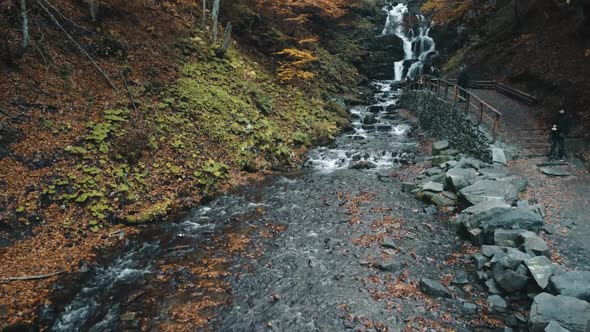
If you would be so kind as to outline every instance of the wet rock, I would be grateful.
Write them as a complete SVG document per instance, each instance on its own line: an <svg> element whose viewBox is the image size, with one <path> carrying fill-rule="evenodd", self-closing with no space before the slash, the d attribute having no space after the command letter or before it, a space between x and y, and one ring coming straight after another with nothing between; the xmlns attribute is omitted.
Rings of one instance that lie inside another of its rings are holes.
<svg viewBox="0 0 590 332"><path fill-rule="evenodd" d="M516 269L520 265L524 263L524 261L531 258L531 256L517 249L507 247L502 250L506 253L497 262L501 264L506 268L511 269ZM526 269L525 272L526 275Z"/></svg>
<svg viewBox="0 0 590 332"><path fill-rule="evenodd" d="M465 285L470 283L468 275L465 273L460 272L460 273L455 276L451 282L454 285Z"/></svg>
<svg viewBox="0 0 590 332"><path fill-rule="evenodd" d="M536 234L529 231L519 235L519 239L523 242L521 246L524 251L535 256L542 255L550 258L550 250L548 246L545 241Z"/></svg>
<svg viewBox="0 0 590 332"><path fill-rule="evenodd" d="M507 161L507 159L505 155L504 150L500 148L493 147L492 150L492 159L493 163L497 163L499 164L506 165Z"/></svg>
<svg viewBox="0 0 590 332"><path fill-rule="evenodd" d="M442 184L440 183L432 182L429 182L425 183L421 186L423 191L439 192L443 192L444 189Z"/></svg>
<svg viewBox="0 0 590 332"><path fill-rule="evenodd" d="M507 308L508 308L508 304L505 299L498 295L492 295L488 297L487 302L489 309L495 312L503 313L506 312Z"/></svg>
<svg viewBox="0 0 590 332"><path fill-rule="evenodd" d="M497 285L503 290L508 293L511 294L517 293L525 288L527 284L529 279L521 274L511 269L507 268L501 264L495 264L492 270L492 276Z"/></svg>
<svg viewBox="0 0 590 332"><path fill-rule="evenodd" d="M415 188L416 190L416 184L412 182L403 182L402 185L402 192L406 192L407 193L413 191Z"/></svg>
<svg viewBox="0 0 590 332"><path fill-rule="evenodd" d="M496 229L494 232L494 243L499 246L511 247L515 247L520 235L525 232L527 232L526 230L518 229ZM505 245L510 244L512 245Z"/></svg>
<svg viewBox="0 0 590 332"><path fill-rule="evenodd" d="M502 291L498 286L494 279L490 279L485 282L486 287L488 288L488 292L492 294L501 294L502 292Z"/></svg>
<svg viewBox="0 0 590 332"><path fill-rule="evenodd" d="M398 261L383 261L385 262L381 262L376 265L376 268L384 272L397 272L402 270L403 268L403 263Z"/></svg>
<svg viewBox="0 0 590 332"><path fill-rule="evenodd" d="M472 228L467 231L467 240L471 242L472 244L476 246L480 246L484 244L483 232L481 228Z"/></svg>
<svg viewBox="0 0 590 332"><path fill-rule="evenodd" d="M562 177L570 176L571 174L567 171L563 169L555 167L541 167L540 170L543 174L551 176Z"/></svg>
<svg viewBox="0 0 590 332"><path fill-rule="evenodd" d="M463 304L463 309L470 313L474 313L477 312L478 306L475 304L466 302L464 303Z"/></svg>
<svg viewBox="0 0 590 332"><path fill-rule="evenodd" d="M362 123L364 125L372 125L378 123L378 121L376 117L374 115L370 114L363 118Z"/></svg>
<svg viewBox="0 0 590 332"><path fill-rule="evenodd" d="M430 176L441 174L443 172L441 168L437 167L433 167L428 169L427 168L426 173L429 177Z"/></svg>
<svg viewBox="0 0 590 332"><path fill-rule="evenodd" d="M438 210L436 206L432 205L428 206L429 207L424 208L424 213L426 213L428 215L434 215L438 213Z"/></svg>
<svg viewBox="0 0 590 332"><path fill-rule="evenodd" d="M383 248L396 249L398 249L398 247L393 240L394 239L388 238L390 237L385 237L382 242L381 245Z"/></svg>
<svg viewBox="0 0 590 332"><path fill-rule="evenodd" d="M502 199L508 203L517 202L519 191L515 186L509 183L489 180L480 180L471 185L464 188L459 191L460 196L464 197L466 201L472 205L474 205L490 199Z"/></svg>
<svg viewBox="0 0 590 332"><path fill-rule="evenodd" d="M508 177L509 175L508 171L506 169L499 167L490 167L486 168L483 168L479 170L480 175L481 173L481 178L485 180L496 180L502 178Z"/></svg>
<svg viewBox="0 0 590 332"><path fill-rule="evenodd" d="M349 168L357 170L362 170L373 169L377 167L377 165L376 164L369 161L363 160L354 164Z"/></svg>
<svg viewBox="0 0 590 332"><path fill-rule="evenodd" d="M575 297L582 300L590 301L590 271L569 271L557 276L550 277L551 285L551 289L557 293L557 294Z"/></svg>
<svg viewBox="0 0 590 332"><path fill-rule="evenodd" d="M523 229L537 232L543 225L543 221L540 216L524 208L514 208L500 201L485 201L477 205L467 209L458 217L456 222L459 226L459 230L465 234L468 230L475 228L481 228L483 232L485 244L494 243L494 236L496 229Z"/></svg>
<svg viewBox="0 0 590 332"><path fill-rule="evenodd" d="M440 141L433 143L432 148L434 153L437 153L450 147L448 140L444 140Z"/></svg>
<svg viewBox="0 0 590 332"><path fill-rule="evenodd" d="M383 111L384 109L384 107L380 105L370 105L367 110L372 113L377 114Z"/></svg>
<svg viewBox="0 0 590 332"><path fill-rule="evenodd" d="M504 251L501 247L497 246L489 245L484 245L481 247L482 253L483 255L488 258L492 258L495 255L499 253L503 254L505 252Z"/></svg>
<svg viewBox="0 0 590 332"><path fill-rule="evenodd" d="M439 152L440 155L443 156L456 156L461 152L455 149L447 149Z"/></svg>
<svg viewBox="0 0 590 332"><path fill-rule="evenodd" d="M570 330L563 328L559 323L555 321L551 321L547 326L544 331L545 332L570 332Z"/></svg>
<svg viewBox="0 0 590 332"><path fill-rule="evenodd" d="M452 296L449 290L443 285L439 282L431 279L422 278L419 283L421 291L426 294L433 297L438 298L451 298Z"/></svg>
<svg viewBox="0 0 590 332"><path fill-rule="evenodd" d="M528 269L539 287L544 290L548 286L550 278L553 272L553 267L551 261L547 257L543 256L539 256L525 260L525 264Z"/></svg>
<svg viewBox="0 0 590 332"><path fill-rule="evenodd" d="M477 176L475 170L471 168L459 168L455 167L446 172L445 183L448 188L453 188L456 192L460 190L471 185Z"/></svg>
<svg viewBox="0 0 590 332"><path fill-rule="evenodd" d="M484 268L486 263L490 262L489 261L489 259L482 254L481 253L477 253L472 256L472 261L477 269L480 270Z"/></svg>
<svg viewBox="0 0 590 332"><path fill-rule="evenodd" d="M590 318L590 305L588 302L572 297L560 295L556 296L546 293L541 293L535 297L531 308L529 320L531 325L532 332L541 332L548 326L551 321L555 321L563 327L572 331L586 331Z"/></svg>
<svg viewBox="0 0 590 332"><path fill-rule="evenodd" d="M120 316L120 320L123 321L131 321L135 320L136 314L135 312L126 312L126 313Z"/></svg>

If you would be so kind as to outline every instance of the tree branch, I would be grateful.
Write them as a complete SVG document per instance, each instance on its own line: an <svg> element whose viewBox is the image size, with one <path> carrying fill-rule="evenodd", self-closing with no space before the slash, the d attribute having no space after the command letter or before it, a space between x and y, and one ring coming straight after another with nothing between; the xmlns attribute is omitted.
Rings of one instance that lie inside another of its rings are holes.
<svg viewBox="0 0 590 332"><path fill-rule="evenodd" d="M42 4L40 0L35 0L40 6L50 17L53 21L62 31L68 38L91 62L94 66L99 72L106 80L113 89L113 90L118 91L118 90L107 75L98 65L94 60L74 39L65 29L46 7Z"/></svg>
<svg viewBox="0 0 590 332"><path fill-rule="evenodd" d="M30 276L18 277L12 277L0 279L1 282L25 281L32 280L38 280L45 279L58 275L65 273L66 272L62 270L57 272L47 274Z"/></svg>

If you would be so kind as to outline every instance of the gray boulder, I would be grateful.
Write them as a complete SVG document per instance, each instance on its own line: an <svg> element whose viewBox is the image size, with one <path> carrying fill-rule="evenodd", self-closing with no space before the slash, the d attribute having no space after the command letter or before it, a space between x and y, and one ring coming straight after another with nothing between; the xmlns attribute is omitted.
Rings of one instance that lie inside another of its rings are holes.
<svg viewBox="0 0 590 332"><path fill-rule="evenodd" d="M564 328L558 323L555 321L551 321L545 329L544 332L571 332L571 331Z"/></svg>
<svg viewBox="0 0 590 332"><path fill-rule="evenodd" d="M521 274L511 269L505 267L501 264L496 264L492 269L492 276L496 283L501 289L507 293L512 294L517 293L525 288L528 282L528 277Z"/></svg>
<svg viewBox="0 0 590 332"><path fill-rule="evenodd" d="M448 188L453 188L456 192L460 190L471 185L477 176L476 171L471 168L460 168L454 167L449 170L446 174L445 183Z"/></svg>
<svg viewBox="0 0 590 332"><path fill-rule="evenodd" d="M507 301L505 299L498 295L492 295L488 297L487 302L489 309L490 309L494 312L498 312L502 313L507 311L508 305Z"/></svg>
<svg viewBox="0 0 590 332"><path fill-rule="evenodd" d="M443 186L441 183L433 182L429 182L422 184L422 190L426 191L437 192L443 192L444 190Z"/></svg>
<svg viewBox="0 0 590 332"><path fill-rule="evenodd" d="M471 229L481 228L484 244L491 244L495 242L495 233L496 229L520 229L538 232L543 225L543 221L541 216L525 208L514 208L500 201L485 201L463 211L458 217L456 222L459 226L459 232L464 235Z"/></svg>
<svg viewBox="0 0 590 332"><path fill-rule="evenodd" d="M550 250L548 245L543 239L533 232L528 231L519 235L519 239L521 243L519 244L524 251L530 254L537 256L542 255L550 258Z"/></svg>
<svg viewBox="0 0 590 332"><path fill-rule="evenodd" d="M482 179L487 180L496 180L502 178L508 177L509 175L508 171L505 168L501 167L490 167L486 168L483 168L478 171L481 175Z"/></svg>
<svg viewBox="0 0 590 332"><path fill-rule="evenodd" d="M490 199L502 199L508 203L517 202L519 191L513 184L506 182L501 182L490 180L479 180L473 184L460 190L459 192L460 196L464 197L466 201L472 205L474 205Z"/></svg>
<svg viewBox="0 0 590 332"><path fill-rule="evenodd" d="M565 272L560 275L551 277L551 289L557 293L557 294L575 297L582 300L590 301L590 271L568 271L570 272Z"/></svg>
<svg viewBox="0 0 590 332"><path fill-rule="evenodd" d="M444 140L440 141L433 143L432 148L434 153L437 153L444 150L448 149L450 146L448 140Z"/></svg>
<svg viewBox="0 0 590 332"><path fill-rule="evenodd" d="M563 169L555 167L541 167L540 169L543 174L551 176L562 177L570 176L571 174L567 171Z"/></svg>
<svg viewBox="0 0 590 332"><path fill-rule="evenodd" d="M548 286L550 278L552 274L554 269L551 262L547 257L543 256L539 256L525 260L525 264L528 269L539 287L544 290Z"/></svg>
<svg viewBox="0 0 590 332"><path fill-rule="evenodd" d="M550 322L555 321L564 328L571 330L573 332L585 332L588 327L590 319L590 305L588 302L572 297L560 295L556 296L546 293L541 293L535 297L531 308L529 320L531 325L532 332L542 332L548 326Z"/></svg>
<svg viewBox="0 0 590 332"><path fill-rule="evenodd" d="M439 282L431 279L421 278L419 284L421 291L426 294L436 298L451 298L452 296L449 290L443 285Z"/></svg>
<svg viewBox="0 0 590 332"><path fill-rule="evenodd" d="M520 229L496 229L494 232L494 243L499 246L512 247L517 247L516 242L517 243L521 234L528 231Z"/></svg>

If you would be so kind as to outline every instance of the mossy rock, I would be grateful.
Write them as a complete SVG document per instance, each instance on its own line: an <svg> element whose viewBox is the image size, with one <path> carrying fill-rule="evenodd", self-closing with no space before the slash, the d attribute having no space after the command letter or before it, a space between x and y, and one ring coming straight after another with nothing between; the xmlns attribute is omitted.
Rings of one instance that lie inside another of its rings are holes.
<svg viewBox="0 0 590 332"><path fill-rule="evenodd" d="M131 224L142 224L152 222L162 218L167 215L168 211L172 205L172 201L170 199L166 199L162 201L154 204L150 206L146 209L136 214L124 216L124 222Z"/></svg>

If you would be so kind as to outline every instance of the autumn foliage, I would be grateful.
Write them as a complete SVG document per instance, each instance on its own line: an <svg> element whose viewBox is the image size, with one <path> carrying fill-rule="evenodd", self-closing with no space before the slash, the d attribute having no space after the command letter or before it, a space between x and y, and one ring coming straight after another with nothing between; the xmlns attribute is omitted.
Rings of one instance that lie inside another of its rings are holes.
<svg viewBox="0 0 590 332"><path fill-rule="evenodd" d="M422 5L421 9L424 13L432 15L433 20L437 23L444 24L454 21L461 17L470 9L474 6L474 0L429 0Z"/></svg>

